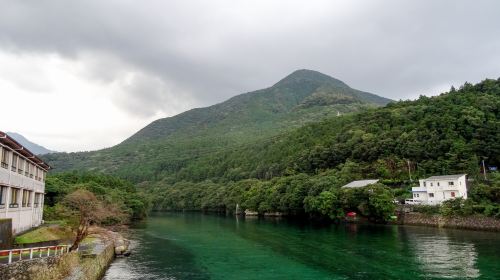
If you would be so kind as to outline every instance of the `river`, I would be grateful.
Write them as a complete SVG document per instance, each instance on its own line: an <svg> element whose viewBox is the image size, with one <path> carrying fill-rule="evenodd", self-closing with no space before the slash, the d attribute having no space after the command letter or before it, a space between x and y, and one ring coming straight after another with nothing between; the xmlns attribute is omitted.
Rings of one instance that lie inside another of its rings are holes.
<svg viewBox="0 0 500 280"><path fill-rule="evenodd" d="M105 276L104 280L151 279L346 279L500 279L500 234L496 233L405 226L359 225L354 224L321 226L283 219L238 218L194 213L160 213L152 216L131 233L133 253L130 257L117 259L110 267Z"/></svg>

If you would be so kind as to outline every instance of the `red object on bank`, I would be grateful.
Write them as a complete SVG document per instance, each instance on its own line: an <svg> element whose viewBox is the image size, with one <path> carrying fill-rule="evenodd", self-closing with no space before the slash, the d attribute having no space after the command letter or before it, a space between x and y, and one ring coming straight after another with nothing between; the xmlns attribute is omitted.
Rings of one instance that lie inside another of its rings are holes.
<svg viewBox="0 0 500 280"><path fill-rule="evenodd" d="M355 212L348 212L347 215L349 217L354 217L358 214Z"/></svg>

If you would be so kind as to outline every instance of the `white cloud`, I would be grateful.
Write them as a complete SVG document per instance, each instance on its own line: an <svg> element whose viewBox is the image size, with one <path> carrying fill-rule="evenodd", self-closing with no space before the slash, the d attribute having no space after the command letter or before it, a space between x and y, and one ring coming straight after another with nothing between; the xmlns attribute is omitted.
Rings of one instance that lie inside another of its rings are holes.
<svg viewBox="0 0 500 280"><path fill-rule="evenodd" d="M34 1L0 0L0 95L6 118L0 118L0 129L18 132L52 149L73 151L100 148L118 143L155 118L173 115L190 108L214 104L237 94L269 86L296 69L306 68L320 71L342 80L353 87L395 99L413 98L421 94L436 94L452 85L458 86L466 81L475 82L485 78L498 78L500 61L500 37L496 35L500 26L500 2L491 0L468 1L464 0L377 1L367 0L338 1L324 0L303 1L295 0L181 0L140 2L131 0L89 0L68 2L59 0ZM29 110L20 113L6 104L19 104L19 100L26 101L21 105ZM33 122L42 114L44 125Z"/></svg>
<svg viewBox="0 0 500 280"><path fill-rule="evenodd" d="M0 120L0 129L4 131L14 131L22 134L34 142L59 151L71 151L90 150L112 146L122 141L141 128L157 118L178 113L189 108L194 104L177 101L167 103L166 96L173 96L169 89L164 87L162 81L135 73L133 69L122 71L107 83L97 80L88 79L88 75L81 75L86 68L84 61L66 59L55 54L45 55L23 55L0 52L0 65L2 65L0 79L0 92L3 116ZM15 69L18 76L12 75L2 75L10 69ZM43 81L43 85L32 86L31 81ZM145 99L141 99L143 95L149 95ZM145 105L143 101L148 100Z"/></svg>

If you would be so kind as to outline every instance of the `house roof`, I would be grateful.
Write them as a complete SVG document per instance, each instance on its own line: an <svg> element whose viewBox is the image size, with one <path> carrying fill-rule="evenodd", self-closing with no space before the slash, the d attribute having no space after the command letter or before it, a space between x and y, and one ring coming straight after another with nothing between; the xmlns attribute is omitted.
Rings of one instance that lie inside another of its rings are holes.
<svg viewBox="0 0 500 280"><path fill-rule="evenodd" d="M456 174L454 175L448 175L436 176L432 176L424 180L454 180L458 179L463 176L465 176L468 174Z"/></svg>
<svg viewBox="0 0 500 280"><path fill-rule="evenodd" d="M52 167L45 162L37 156L20 144L15 140L4 132L0 131L0 143L10 148L24 156L35 164L37 165L41 168L47 171L52 168Z"/></svg>
<svg viewBox="0 0 500 280"><path fill-rule="evenodd" d="M380 180L376 179L370 179L366 180L359 180L353 181L348 184L345 185L341 188L357 188L364 187L368 185L377 183Z"/></svg>

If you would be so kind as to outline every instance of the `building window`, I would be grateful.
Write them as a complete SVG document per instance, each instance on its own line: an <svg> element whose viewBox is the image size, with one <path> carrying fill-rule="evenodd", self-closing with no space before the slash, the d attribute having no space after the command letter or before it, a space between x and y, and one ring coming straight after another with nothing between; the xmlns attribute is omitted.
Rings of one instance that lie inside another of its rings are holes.
<svg viewBox="0 0 500 280"><path fill-rule="evenodd" d="M18 208L18 206L19 206L17 201L18 197L19 189L13 188L11 188L11 198L9 208Z"/></svg>
<svg viewBox="0 0 500 280"><path fill-rule="evenodd" d="M423 182L423 186L426 187L426 182Z"/></svg>
<svg viewBox="0 0 500 280"><path fill-rule="evenodd" d="M440 186L440 184L441 183L437 182L437 186Z"/></svg>
<svg viewBox="0 0 500 280"><path fill-rule="evenodd" d="M0 187L0 209L5 208L5 200L6 196L5 198L7 191L7 187L1 186Z"/></svg>
<svg viewBox="0 0 500 280"><path fill-rule="evenodd" d="M31 195L32 191L27 190L23 190L22 205L22 207L31 207Z"/></svg>
<svg viewBox="0 0 500 280"><path fill-rule="evenodd" d="M433 183L430 183L431 188L433 185Z"/></svg>
<svg viewBox="0 0 500 280"><path fill-rule="evenodd" d="M448 185L453 186L454 184L454 182L448 182Z"/></svg>
<svg viewBox="0 0 500 280"><path fill-rule="evenodd" d="M11 170L15 172L17 171L17 167L18 155L14 154L13 153L11 165Z"/></svg>
<svg viewBox="0 0 500 280"><path fill-rule="evenodd" d="M21 174L23 173L23 169L25 162L23 158L19 157L18 173Z"/></svg>
<svg viewBox="0 0 500 280"><path fill-rule="evenodd" d="M455 192L451 192L451 197L455 197Z"/></svg>
<svg viewBox="0 0 500 280"><path fill-rule="evenodd" d="M8 168L8 164L9 152L7 149L3 148L1 148L2 152L1 161L1 167L6 169Z"/></svg>
<svg viewBox="0 0 500 280"><path fill-rule="evenodd" d="M27 161L25 172L25 174L28 178L29 177L29 173L32 171L30 171L31 167L30 163Z"/></svg>
<svg viewBox="0 0 500 280"><path fill-rule="evenodd" d="M419 194L416 193L412 195L415 197L419 197Z"/></svg>
<svg viewBox="0 0 500 280"><path fill-rule="evenodd" d="M22 197L22 207L26 207L28 206L29 198L29 191L27 190L23 190Z"/></svg>
<svg viewBox="0 0 500 280"><path fill-rule="evenodd" d="M434 193L429 193L429 197L432 198L434 197Z"/></svg>
<svg viewBox="0 0 500 280"><path fill-rule="evenodd" d="M40 197L40 193L35 193L34 202L34 207L37 208L39 207Z"/></svg>

